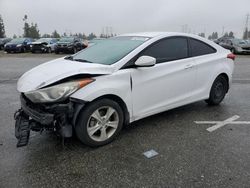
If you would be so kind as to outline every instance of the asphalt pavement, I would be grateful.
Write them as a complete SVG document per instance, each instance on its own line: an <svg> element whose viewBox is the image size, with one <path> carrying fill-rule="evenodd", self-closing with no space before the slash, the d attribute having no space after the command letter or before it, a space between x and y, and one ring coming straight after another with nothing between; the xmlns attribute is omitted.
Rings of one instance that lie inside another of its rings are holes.
<svg viewBox="0 0 250 188"><path fill-rule="evenodd" d="M19 107L19 95L16 89L17 79L26 71L33 67L52 59L64 56L49 54L4 54L0 51L0 163L0 188L31 187L108 187L210 187L217 188L250 187L250 123L250 75L250 56L237 56L232 88L220 106L212 107L202 101L146 118L134 123L129 127L124 129L116 140L110 144L103 147L93 149L81 144L76 138L69 139L63 148L59 140L54 134L46 132L31 134L30 142L28 147L16 148L16 140L14 134L14 125L13 114ZM149 159L142 154L152 149L159 154ZM207 129L221 122L226 124L210 133ZM233 123L225 120L237 115L238 119ZM205 124L197 124L196 121L209 121ZM217 122L209 124L211 120Z"/></svg>

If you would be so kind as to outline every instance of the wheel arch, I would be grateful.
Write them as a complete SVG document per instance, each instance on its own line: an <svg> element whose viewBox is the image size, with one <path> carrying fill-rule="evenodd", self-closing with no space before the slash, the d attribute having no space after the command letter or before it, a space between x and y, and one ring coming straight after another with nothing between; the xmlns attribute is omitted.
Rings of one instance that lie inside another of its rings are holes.
<svg viewBox="0 0 250 188"><path fill-rule="evenodd" d="M118 103L118 104L122 109L124 117L124 124L125 126L129 124L130 122L130 115L126 104L119 96L112 94L105 94L107 95L103 95L98 97L91 101L85 102L86 103L82 106L78 108L81 108L77 110L77 115L76 113L73 121L74 122L73 124L75 125L79 118L79 114L81 113L78 113L86 107L84 106L86 106L91 103L95 101L100 100L106 98L104 99L109 99L114 101Z"/></svg>
<svg viewBox="0 0 250 188"><path fill-rule="evenodd" d="M227 82L227 93L229 90L229 86L230 88L229 81L229 76L225 73L224 72L220 74L214 79L216 79L221 76L225 78Z"/></svg>

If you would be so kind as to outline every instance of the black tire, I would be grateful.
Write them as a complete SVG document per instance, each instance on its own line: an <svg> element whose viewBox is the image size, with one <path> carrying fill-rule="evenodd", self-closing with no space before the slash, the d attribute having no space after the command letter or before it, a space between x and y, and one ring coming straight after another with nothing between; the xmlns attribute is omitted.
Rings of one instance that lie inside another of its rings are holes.
<svg viewBox="0 0 250 188"><path fill-rule="evenodd" d="M118 135L122 128L124 120L124 117L122 109L117 102L114 101L109 99L101 99L88 104L79 114L78 119L76 123L75 130L76 135L80 141L86 145L93 147L96 147L105 145L113 141L117 135ZM91 116L97 109L101 108L104 107L111 107L116 110L117 114L118 114L119 120L118 125L115 131L112 135L111 137L107 138L107 140L103 141L97 141L91 138L88 133L87 129L89 120Z"/></svg>
<svg viewBox="0 0 250 188"><path fill-rule="evenodd" d="M75 46L73 49L73 54L77 53L77 48Z"/></svg>
<svg viewBox="0 0 250 188"><path fill-rule="evenodd" d="M59 54L59 51L55 50L55 54Z"/></svg>
<svg viewBox="0 0 250 188"><path fill-rule="evenodd" d="M47 51L48 53L52 53L52 52L51 48L48 48Z"/></svg>
<svg viewBox="0 0 250 188"><path fill-rule="evenodd" d="M222 76L220 76L216 78L211 88L210 92L209 99L205 100L209 105L219 105L223 100L227 92L228 88L228 83L226 78Z"/></svg>
<svg viewBox="0 0 250 188"><path fill-rule="evenodd" d="M233 54L237 54L236 50L234 49L236 48L232 48L231 51Z"/></svg>

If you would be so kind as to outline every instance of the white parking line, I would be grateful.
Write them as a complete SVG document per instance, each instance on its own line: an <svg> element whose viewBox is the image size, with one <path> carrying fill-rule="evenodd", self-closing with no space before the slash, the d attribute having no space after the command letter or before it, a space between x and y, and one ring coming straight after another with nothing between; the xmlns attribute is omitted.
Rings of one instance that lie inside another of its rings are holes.
<svg viewBox="0 0 250 188"><path fill-rule="evenodd" d="M210 127L207 129L206 130L210 132L212 132L228 124L249 124L250 126L250 121L234 121L240 118L240 116L236 115L235 116L231 116L233 117L227 119L223 121L193 121L197 124L215 124L214 126Z"/></svg>

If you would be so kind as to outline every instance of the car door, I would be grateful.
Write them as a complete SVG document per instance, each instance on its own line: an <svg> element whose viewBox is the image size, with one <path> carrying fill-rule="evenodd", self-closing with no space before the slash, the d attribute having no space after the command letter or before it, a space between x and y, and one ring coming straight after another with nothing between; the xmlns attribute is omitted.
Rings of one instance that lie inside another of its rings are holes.
<svg viewBox="0 0 250 188"><path fill-rule="evenodd" d="M156 113L187 103L192 100L192 94L195 87L194 83L196 71L193 59L189 57L189 52L187 38L183 37L171 37L158 41L141 52L138 57L145 55L155 57L156 59L156 65L151 67L138 67L132 70L131 74L133 87L132 88L133 115L135 120Z"/></svg>
<svg viewBox="0 0 250 188"><path fill-rule="evenodd" d="M212 76L213 78L214 71L218 71L218 66L220 66L218 59L218 57L214 55L216 53L216 49L209 45L208 44L196 39L190 38L189 37L189 41L191 52L191 54L194 59L196 65L197 73L197 79L195 80L195 84L197 88L195 91L194 96L196 99L200 100L205 98L208 97L210 90L211 85L210 84Z"/></svg>

